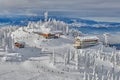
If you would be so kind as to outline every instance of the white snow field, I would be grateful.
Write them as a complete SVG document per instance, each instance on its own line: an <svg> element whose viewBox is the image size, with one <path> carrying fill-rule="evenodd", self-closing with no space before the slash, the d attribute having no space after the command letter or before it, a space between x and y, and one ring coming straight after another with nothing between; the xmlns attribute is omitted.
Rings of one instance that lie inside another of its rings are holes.
<svg viewBox="0 0 120 80"><path fill-rule="evenodd" d="M86 36L83 34L78 31L72 32L74 31L70 30L68 25L61 21L57 21L53 19L54 20L50 20L43 22L33 22L29 23L27 27L21 27L17 28L13 26L14 27L10 27L2 28L0 30L0 80L120 80L120 51L115 48L116 47L110 47L106 45L111 41L114 41L111 36L104 35L100 36L98 36L99 38L99 44L97 45L85 48L79 49L74 48L73 45L75 38L74 34L77 33L77 36L78 35L82 34L82 36ZM54 33L60 33L60 36L56 38L52 37L50 38L46 38L46 34L50 34L49 33L53 34ZM19 45L20 43L24 43L24 47L18 47L21 45ZM120 40L119 36L114 36L117 37L118 42ZM19 43L18 45L14 45L17 41ZM89 35L87 35L88 37L89 39ZM105 43L105 45L102 44Z"/></svg>

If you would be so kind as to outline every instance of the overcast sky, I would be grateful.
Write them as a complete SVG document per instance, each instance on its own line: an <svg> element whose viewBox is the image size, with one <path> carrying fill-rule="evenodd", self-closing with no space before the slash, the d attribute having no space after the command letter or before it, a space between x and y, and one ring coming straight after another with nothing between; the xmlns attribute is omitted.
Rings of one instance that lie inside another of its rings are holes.
<svg viewBox="0 0 120 80"><path fill-rule="evenodd" d="M84 16L89 17L105 17L103 16L108 17L120 17L120 0L0 0L0 15L11 14L23 14L36 15L37 12L44 11L61 11L74 13L74 15Z"/></svg>

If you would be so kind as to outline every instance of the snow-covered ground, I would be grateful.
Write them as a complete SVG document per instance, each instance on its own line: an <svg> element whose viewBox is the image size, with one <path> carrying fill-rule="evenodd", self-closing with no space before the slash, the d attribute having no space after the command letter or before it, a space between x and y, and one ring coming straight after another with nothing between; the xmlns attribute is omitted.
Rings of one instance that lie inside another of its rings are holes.
<svg viewBox="0 0 120 80"><path fill-rule="evenodd" d="M12 27L1 29L0 38L0 80L120 80L120 52L118 49L117 51L115 47L108 47L106 46L101 43L105 43L104 38L106 38L104 35L100 36L96 35L100 38L100 43L97 45L81 49L77 49L73 47L73 44L75 40L74 38L74 34L76 33L79 35L85 36L84 34L76 32L72 32L73 31L69 29L68 25L63 22L54 20L51 21L45 22L29 23L28 27L21 27L17 29L17 28ZM53 38L47 39L35 33L36 32L54 33L56 31L61 31L63 34L58 38ZM114 42L118 40L119 42L119 35L116 35L113 40L111 36L112 35L107 35L108 42ZM15 42L22 42L26 43L24 48L19 48L14 45Z"/></svg>

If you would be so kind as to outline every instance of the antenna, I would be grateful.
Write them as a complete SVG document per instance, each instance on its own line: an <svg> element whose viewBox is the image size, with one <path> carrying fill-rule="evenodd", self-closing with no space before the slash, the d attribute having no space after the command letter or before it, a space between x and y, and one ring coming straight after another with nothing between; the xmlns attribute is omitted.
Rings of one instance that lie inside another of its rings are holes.
<svg viewBox="0 0 120 80"><path fill-rule="evenodd" d="M44 13L45 23L48 19L48 13L47 11Z"/></svg>

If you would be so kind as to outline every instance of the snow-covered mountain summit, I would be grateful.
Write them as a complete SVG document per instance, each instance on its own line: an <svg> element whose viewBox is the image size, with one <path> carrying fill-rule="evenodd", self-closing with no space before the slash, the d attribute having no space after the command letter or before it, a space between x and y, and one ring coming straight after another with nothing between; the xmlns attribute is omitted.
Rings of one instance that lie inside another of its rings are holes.
<svg viewBox="0 0 120 80"><path fill-rule="evenodd" d="M101 38L101 35L89 34L84 34L77 30L72 29L70 25L62 21L54 19L49 19L47 13L45 13L45 20L43 21L33 22L29 22L28 26L16 27L12 26L12 27L1 28L0 31L0 65L0 80L53 80L119 80L120 78L120 67L119 69L120 63L120 51L118 50L114 47L109 47L110 40L114 37L110 38L112 36L106 33ZM76 44L77 48L73 46Z"/></svg>

